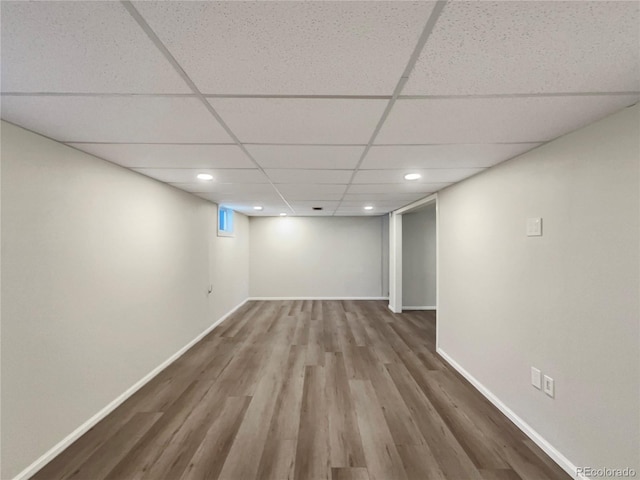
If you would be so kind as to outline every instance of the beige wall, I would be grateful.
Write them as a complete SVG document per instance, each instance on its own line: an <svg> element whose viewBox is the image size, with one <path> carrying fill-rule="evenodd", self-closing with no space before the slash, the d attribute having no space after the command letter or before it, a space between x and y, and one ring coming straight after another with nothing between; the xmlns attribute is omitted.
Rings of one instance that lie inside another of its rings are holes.
<svg viewBox="0 0 640 480"><path fill-rule="evenodd" d="M248 218L236 215L236 238L216 237L216 205L4 122L2 128L2 466L1 479L13 477L212 324L248 297ZM213 284L213 295L207 296L208 284Z"/></svg>
<svg viewBox="0 0 640 480"><path fill-rule="evenodd" d="M403 278L402 285L403 307L436 307L436 207L434 203L416 212L404 214L402 218L402 256L403 260L402 273Z"/></svg>
<svg viewBox="0 0 640 480"><path fill-rule="evenodd" d="M439 334L440 347L576 466L640 468L639 244L640 213L639 209L640 109L637 105L563 137L439 193L440 224L440 277ZM530 366L535 366L555 379L556 397L552 399L530 385ZM543 217L543 237L525 237L525 220L529 217Z"/></svg>
<svg viewBox="0 0 640 480"><path fill-rule="evenodd" d="M383 242L384 217L251 217L250 222L250 293L251 297L378 297L385 296L382 275L385 268L383 250L388 248Z"/></svg>

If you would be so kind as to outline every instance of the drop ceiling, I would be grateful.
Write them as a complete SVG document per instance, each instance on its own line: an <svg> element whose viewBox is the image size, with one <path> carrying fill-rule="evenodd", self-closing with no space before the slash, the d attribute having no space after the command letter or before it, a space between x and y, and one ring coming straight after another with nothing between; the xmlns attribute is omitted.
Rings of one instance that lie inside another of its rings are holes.
<svg viewBox="0 0 640 480"><path fill-rule="evenodd" d="M1 1L2 89L1 107L3 119L201 197L251 215L374 215L388 212L437 191L632 104L640 100L640 3L634 1L478 2L276 2L24 2ZM402 177L412 171L423 176L410 183ZM214 181L198 181L197 173L211 173Z"/></svg>

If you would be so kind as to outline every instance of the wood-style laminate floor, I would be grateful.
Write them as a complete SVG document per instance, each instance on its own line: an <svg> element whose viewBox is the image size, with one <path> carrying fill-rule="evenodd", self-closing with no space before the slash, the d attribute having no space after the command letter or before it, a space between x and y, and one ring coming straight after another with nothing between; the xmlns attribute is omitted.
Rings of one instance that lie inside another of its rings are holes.
<svg viewBox="0 0 640 480"><path fill-rule="evenodd" d="M560 468L435 353L435 315L430 312L392 314L383 301L251 301L40 471L33 479L119 480L148 479L189 480L249 480L253 479L348 480L546 480L570 478Z"/></svg>

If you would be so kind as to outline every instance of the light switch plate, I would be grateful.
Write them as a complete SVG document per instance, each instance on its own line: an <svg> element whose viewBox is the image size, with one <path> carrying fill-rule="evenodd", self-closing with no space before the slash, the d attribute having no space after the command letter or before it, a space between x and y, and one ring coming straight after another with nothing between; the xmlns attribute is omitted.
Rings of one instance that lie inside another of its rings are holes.
<svg viewBox="0 0 640 480"><path fill-rule="evenodd" d="M544 379L543 386L544 393L553 398L554 396L554 379L546 375L544 375Z"/></svg>
<svg viewBox="0 0 640 480"><path fill-rule="evenodd" d="M531 383L535 388L540 389L542 388L541 371L535 367L531 367Z"/></svg>
<svg viewBox="0 0 640 480"><path fill-rule="evenodd" d="M527 218L526 227L526 233L528 237L535 236L542 236L542 218Z"/></svg>

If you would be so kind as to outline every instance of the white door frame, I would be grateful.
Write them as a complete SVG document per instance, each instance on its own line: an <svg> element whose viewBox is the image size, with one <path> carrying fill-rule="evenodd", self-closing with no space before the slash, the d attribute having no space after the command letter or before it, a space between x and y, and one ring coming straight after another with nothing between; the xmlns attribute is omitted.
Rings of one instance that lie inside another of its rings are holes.
<svg viewBox="0 0 640 480"><path fill-rule="evenodd" d="M436 193L414 202L390 213L389 229L389 309L395 313L402 313L402 218L403 214L410 213L430 204L435 204L436 210L436 308L439 303L439 252L438 248L439 228L438 198Z"/></svg>

